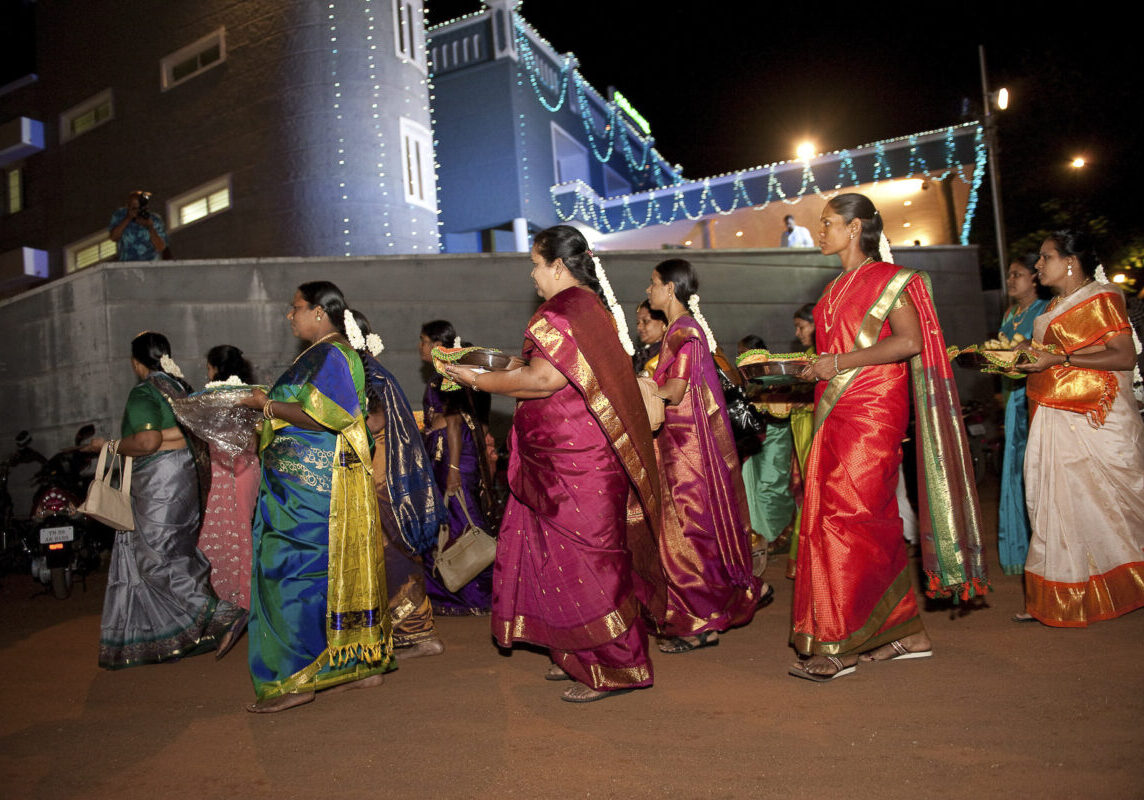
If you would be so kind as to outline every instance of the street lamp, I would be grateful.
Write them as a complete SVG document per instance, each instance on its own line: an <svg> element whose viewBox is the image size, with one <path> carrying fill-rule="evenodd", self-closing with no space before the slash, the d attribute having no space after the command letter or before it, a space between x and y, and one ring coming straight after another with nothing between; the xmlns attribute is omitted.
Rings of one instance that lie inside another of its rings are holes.
<svg viewBox="0 0 1144 800"><path fill-rule="evenodd" d="M988 86L984 45L979 45L979 58L984 110L984 131L988 166L990 178L998 256L998 264L1001 291L1000 295L1002 314L1007 304L1007 300L1005 291L1007 266L1006 241L1002 209L996 123L992 109L1005 110L1009 103L1009 92L1005 87L994 93L990 93Z"/></svg>
<svg viewBox="0 0 1144 800"><path fill-rule="evenodd" d="M809 141L804 141L797 146L796 150L796 154L799 159L806 161L808 161L815 155L816 151L815 145Z"/></svg>
<svg viewBox="0 0 1144 800"><path fill-rule="evenodd" d="M1070 163L1070 166L1076 169L1080 169L1086 166L1086 159L1080 156L1076 156Z"/></svg>

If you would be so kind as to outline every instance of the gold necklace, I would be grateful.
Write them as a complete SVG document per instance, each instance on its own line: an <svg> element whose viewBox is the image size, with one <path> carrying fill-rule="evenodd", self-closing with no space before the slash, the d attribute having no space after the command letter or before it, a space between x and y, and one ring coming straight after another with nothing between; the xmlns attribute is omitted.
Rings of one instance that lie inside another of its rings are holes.
<svg viewBox="0 0 1144 800"><path fill-rule="evenodd" d="M310 345L295 358L293 362L295 364L308 352L319 344L339 335L337 331L333 331L315 341Z"/></svg>
<svg viewBox="0 0 1144 800"><path fill-rule="evenodd" d="M1018 314L1015 310L1019 308L1019 305L1015 303L1007 315L1008 319L1012 322L1014 329L1018 328L1027 314L1035 303L1036 299L1034 298L1025 309Z"/></svg>
<svg viewBox="0 0 1144 800"><path fill-rule="evenodd" d="M837 286L840 277L832 281L827 292L826 310L827 314L823 314L824 326L828 333L831 329L835 315L837 305L847 292L856 275L862 267L874 262L874 257L869 257L852 270L844 283L843 287L836 297L834 290Z"/></svg>

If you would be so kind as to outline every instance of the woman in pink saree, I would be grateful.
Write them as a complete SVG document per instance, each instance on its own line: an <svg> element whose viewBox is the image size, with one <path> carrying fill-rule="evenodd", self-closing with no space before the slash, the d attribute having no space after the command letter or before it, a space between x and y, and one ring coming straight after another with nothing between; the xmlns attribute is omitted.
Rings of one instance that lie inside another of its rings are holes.
<svg viewBox="0 0 1144 800"><path fill-rule="evenodd" d="M658 478L648 416L627 354L617 338L618 326L600 298L617 311L600 268L582 235L571 226L558 226L538 233L532 252L532 277L544 302L528 324L523 351L527 366L505 372L483 373L453 365L446 368L451 378L471 388L519 398L510 439L509 482L511 493L499 534L493 581L492 630L498 645L508 648L519 640L547 647L554 663L545 678L577 682L561 695L566 702L590 702L653 684L648 647L648 619L658 626L663 614L664 584L655 545L660 512Z"/></svg>
<svg viewBox="0 0 1144 800"><path fill-rule="evenodd" d="M651 307L666 314L669 322L654 377L665 405L665 422L654 441L665 492L663 526L659 547L663 568L669 583L667 613L659 650L666 653L680 653L718 644L720 632L751 621L760 598L760 581L752 572L750 517L738 457L713 356L714 340L698 311L698 280L689 262L673 258L656 266L647 293Z"/></svg>

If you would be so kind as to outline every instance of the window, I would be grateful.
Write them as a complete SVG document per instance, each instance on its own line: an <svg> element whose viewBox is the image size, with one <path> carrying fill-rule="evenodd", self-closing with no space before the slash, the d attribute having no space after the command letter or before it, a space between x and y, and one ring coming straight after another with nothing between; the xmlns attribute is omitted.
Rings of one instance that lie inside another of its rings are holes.
<svg viewBox="0 0 1144 800"><path fill-rule="evenodd" d="M117 256L117 245L110 239L108 231L102 230L69 245L65 248L65 267L67 273L71 273L94 264L106 261L115 260Z"/></svg>
<svg viewBox="0 0 1144 800"><path fill-rule="evenodd" d="M21 168L17 167L7 171L6 178L7 212L10 214L15 214L23 209L23 184Z"/></svg>
<svg viewBox="0 0 1144 800"><path fill-rule="evenodd" d="M436 211L434 158L430 131L423 126L406 118L401 118L399 123L402 143L404 190L405 200L409 203Z"/></svg>
<svg viewBox="0 0 1144 800"><path fill-rule="evenodd" d="M161 61L161 90L166 91L226 61L226 49L225 26L220 28L191 44L164 57Z"/></svg>
<svg viewBox="0 0 1144 800"><path fill-rule="evenodd" d="M172 231L197 222L220 213L231 207L231 175L227 174L195 188L169 201L167 205L168 229Z"/></svg>
<svg viewBox="0 0 1144 800"><path fill-rule="evenodd" d="M396 55L411 62L424 72L426 68L426 54L423 0L394 0L394 26ZM456 53L454 52L454 62L456 62Z"/></svg>
<svg viewBox="0 0 1144 800"><path fill-rule="evenodd" d="M588 150L560 127L553 123L551 127L552 131L555 183L564 183L578 179L590 185Z"/></svg>
<svg viewBox="0 0 1144 800"><path fill-rule="evenodd" d="M114 109L112 91L110 88L63 112L60 116L60 142L66 142L114 119Z"/></svg>
<svg viewBox="0 0 1144 800"><path fill-rule="evenodd" d="M622 176L618 171L607 165L604 165L604 196L609 198L623 195L630 194L632 190L631 183Z"/></svg>

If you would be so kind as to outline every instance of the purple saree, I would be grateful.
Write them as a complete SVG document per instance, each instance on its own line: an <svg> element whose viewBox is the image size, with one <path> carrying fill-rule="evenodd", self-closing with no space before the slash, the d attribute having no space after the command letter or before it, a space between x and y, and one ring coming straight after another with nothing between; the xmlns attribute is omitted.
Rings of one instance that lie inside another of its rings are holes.
<svg viewBox="0 0 1144 800"><path fill-rule="evenodd" d="M647 417L629 360L617 340L611 316L591 291L573 287L546 301L530 321L523 350L525 357L548 359L570 383L547 398L522 400L517 407L510 436L509 479L511 494L499 535L493 585L492 635L503 648L522 640L550 648L552 659L574 679L600 691L651 685L653 676L648 652L646 614L658 625L664 605L664 583L656 552L655 533L659 517L659 487Z"/></svg>
<svg viewBox="0 0 1144 800"><path fill-rule="evenodd" d="M665 335L654 377L660 387L673 377L687 381L687 389L680 404L665 406L665 423L654 440L664 492L662 533L659 542L660 558L669 583L666 622L663 633L670 636L690 636L709 631L721 631L751 621L759 598L760 581L752 573L749 514L738 458L716 370L702 330L692 317L683 315L672 324Z"/></svg>

